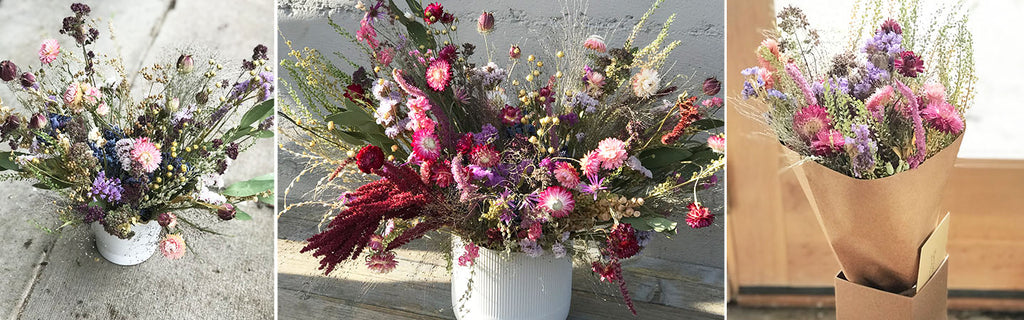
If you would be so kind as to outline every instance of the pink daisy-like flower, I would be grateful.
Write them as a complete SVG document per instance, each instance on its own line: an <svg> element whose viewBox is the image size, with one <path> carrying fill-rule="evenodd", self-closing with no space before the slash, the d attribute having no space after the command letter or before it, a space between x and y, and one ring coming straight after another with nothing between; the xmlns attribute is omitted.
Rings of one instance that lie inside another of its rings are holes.
<svg viewBox="0 0 1024 320"><path fill-rule="evenodd" d="M845 144L845 137L838 131L832 129L820 130L811 143L812 153L818 156L828 156L842 151Z"/></svg>
<svg viewBox="0 0 1024 320"><path fill-rule="evenodd" d="M689 211L686 216L686 223L692 228L696 229L706 227L712 224L714 220L714 215L710 213L708 208L702 206L698 203L695 202L688 205Z"/></svg>
<svg viewBox="0 0 1024 320"><path fill-rule="evenodd" d="M473 164L485 168L490 168L497 164L500 160L500 155L492 145L479 145L474 147L470 154L470 159Z"/></svg>
<svg viewBox="0 0 1024 320"><path fill-rule="evenodd" d="M599 143L597 156L602 163L602 168L612 170L619 168L628 157L628 155L625 149L625 143L619 139L613 138L606 138Z"/></svg>
<svg viewBox="0 0 1024 320"><path fill-rule="evenodd" d="M382 252L376 253L367 257L366 266L371 270L378 273L387 273L391 271L396 267L398 263L393 252L390 251L386 252Z"/></svg>
<svg viewBox="0 0 1024 320"><path fill-rule="evenodd" d="M563 186L567 188L574 189L579 186L580 182L581 182L576 170L569 162L560 161L556 163L553 173L557 181Z"/></svg>
<svg viewBox="0 0 1024 320"><path fill-rule="evenodd" d="M510 105L506 105L501 109L502 117L502 123L505 125L511 126L519 123L523 116L521 110Z"/></svg>
<svg viewBox="0 0 1024 320"><path fill-rule="evenodd" d="M964 122L957 110L950 104L943 102L933 103L928 104L926 108L920 112L922 117L932 127L942 132L949 134L959 134L964 128Z"/></svg>
<svg viewBox="0 0 1024 320"><path fill-rule="evenodd" d="M96 109L96 113L101 116L105 116L109 113L110 109L108 105L104 102L100 102Z"/></svg>
<svg viewBox="0 0 1024 320"><path fill-rule="evenodd" d="M793 119L793 127L800 138L807 142L811 141L821 131L832 128L830 119L825 108L818 105L810 105L796 112Z"/></svg>
<svg viewBox="0 0 1024 320"><path fill-rule="evenodd" d="M655 70L647 68L642 68L640 72L633 75L631 79L631 86L635 95L641 98L648 98L656 94L659 88L660 78L659 73Z"/></svg>
<svg viewBox="0 0 1024 320"><path fill-rule="evenodd" d="M439 156L441 147L440 142L432 130L423 129L413 133L413 152L415 157L421 160L431 161L436 160Z"/></svg>
<svg viewBox="0 0 1024 320"><path fill-rule="evenodd" d="M604 41L603 37L596 35L591 35L584 41L583 46L588 49L594 50L602 53L606 52L606 45Z"/></svg>
<svg viewBox="0 0 1024 320"><path fill-rule="evenodd" d="M185 243L182 237L178 234L168 234L165 238L161 240L158 246L162 254L166 257L173 260L179 259L185 254L186 248Z"/></svg>
<svg viewBox="0 0 1024 320"><path fill-rule="evenodd" d="M58 58L60 51L60 45L58 41L54 39L49 39L43 41L40 48L38 53L40 61L44 64L48 64L54 61Z"/></svg>
<svg viewBox="0 0 1024 320"><path fill-rule="evenodd" d="M707 141L708 145L714 152L724 154L726 146L726 142L724 136L720 135L714 135L709 137Z"/></svg>
<svg viewBox="0 0 1024 320"><path fill-rule="evenodd" d="M427 111L431 110L432 106L428 99L422 96L417 96L408 100L406 106L414 113L424 113Z"/></svg>
<svg viewBox="0 0 1024 320"><path fill-rule="evenodd" d="M479 255L479 247L473 243L469 243L464 246L465 253L459 257L458 261L460 266L470 266L474 265L475 260Z"/></svg>
<svg viewBox="0 0 1024 320"><path fill-rule="evenodd" d="M873 116L877 121L881 121L884 110L884 106L892 101L894 90L892 87L887 85L875 91L865 102L865 107Z"/></svg>
<svg viewBox="0 0 1024 320"><path fill-rule="evenodd" d="M141 137L136 140L130 154L133 161L140 166L145 173L150 173L156 170L161 162L162 158L160 151L153 143L151 143L147 137Z"/></svg>
<svg viewBox="0 0 1024 320"><path fill-rule="evenodd" d="M600 171L601 161L598 155L598 150L594 150L584 156L580 161L581 168L585 176L595 175Z"/></svg>
<svg viewBox="0 0 1024 320"><path fill-rule="evenodd" d="M587 81L589 86L599 91L605 84L605 77L602 73L598 72L588 72L586 75Z"/></svg>
<svg viewBox="0 0 1024 320"><path fill-rule="evenodd" d="M439 59L431 62L426 71L426 80L431 89L435 91L441 91L445 90L451 78L451 65L447 60Z"/></svg>
<svg viewBox="0 0 1024 320"><path fill-rule="evenodd" d="M945 87L941 84L937 83L928 83L923 86L924 91L927 98L927 104L936 103L941 103L945 102L946 94Z"/></svg>
<svg viewBox="0 0 1024 320"><path fill-rule="evenodd" d="M574 208L575 202L571 193L566 189L560 186L550 186L539 194L539 206L546 212L551 213L554 217L559 218L567 217Z"/></svg>

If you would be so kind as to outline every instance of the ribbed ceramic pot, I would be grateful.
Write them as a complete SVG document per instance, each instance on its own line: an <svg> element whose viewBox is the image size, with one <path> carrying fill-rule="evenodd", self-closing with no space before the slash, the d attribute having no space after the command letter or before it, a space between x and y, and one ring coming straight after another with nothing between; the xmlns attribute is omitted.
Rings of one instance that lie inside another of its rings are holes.
<svg viewBox="0 0 1024 320"><path fill-rule="evenodd" d="M534 258L522 253L507 254L483 248L479 248L479 255L472 266L458 266L458 257L465 253L463 240L453 236L453 263L451 296L453 309L457 318L466 320L487 319L538 319L565 320L569 314L572 284L572 263L569 257L556 258L552 253L548 252L541 256Z"/></svg>
<svg viewBox="0 0 1024 320"><path fill-rule="evenodd" d="M153 255L158 247L159 237L161 231L161 227L156 220L152 220L147 223L138 225L133 225L132 228L135 234L130 239L121 239L107 232L102 224L98 222L91 223L91 228L96 240L96 246L101 255L107 260L115 264L128 266L140 264L145 261Z"/></svg>

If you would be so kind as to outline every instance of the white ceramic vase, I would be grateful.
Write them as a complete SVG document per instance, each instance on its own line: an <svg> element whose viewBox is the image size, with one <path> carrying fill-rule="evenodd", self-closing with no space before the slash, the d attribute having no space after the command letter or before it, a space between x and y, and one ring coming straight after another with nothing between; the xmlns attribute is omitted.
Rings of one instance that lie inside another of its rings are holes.
<svg viewBox="0 0 1024 320"><path fill-rule="evenodd" d="M541 319L563 320L567 318L569 312L572 286L572 263L569 257L556 258L549 250L542 256L534 258L519 252L507 254L490 250L483 247L479 248L479 255L472 266L459 266L458 259L465 251L463 241L458 237L453 237L453 263L451 296L454 313L458 319L504 319Z"/></svg>
<svg viewBox="0 0 1024 320"><path fill-rule="evenodd" d="M128 266L140 264L152 256L155 252L158 246L159 237L162 227L154 219L145 224L133 225L132 229L135 235L128 239L121 239L107 232L102 224L98 222L91 223L91 228L96 240L96 246L101 255L107 260L115 264Z"/></svg>

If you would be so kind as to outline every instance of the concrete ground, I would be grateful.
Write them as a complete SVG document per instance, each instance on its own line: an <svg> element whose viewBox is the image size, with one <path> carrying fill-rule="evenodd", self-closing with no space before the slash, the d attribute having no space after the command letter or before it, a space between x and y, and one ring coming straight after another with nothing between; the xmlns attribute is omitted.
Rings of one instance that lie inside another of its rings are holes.
<svg viewBox="0 0 1024 320"><path fill-rule="evenodd" d="M274 307L274 209L247 204L241 208L253 216L253 221L232 221L220 223L210 215L197 220L226 236L218 236L188 232L184 236L191 251L183 259L174 261L165 258L158 253L142 264L130 267L117 266L104 260L97 252L91 234L86 227L70 228L59 234L46 233L37 226L55 227L56 192L35 190L26 182L2 182L0 186L0 290L0 318L10 319L272 319ZM260 42L272 47L274 39L273 1L246 0L226 1L179 0L133 1L129 0L87 1L93 10L92 17L101 19L101 40L97 44L97 52L123 55L128 72L133 73L145 65L177 58L174 48L183 46L202 47L218 51L225 66L238 64L251 55L251 48ZM67 48L70 39L57 33L63 17L71 14L69 8L71 1L28 1L0 0L0 59L38 63L36 52L42 39L56 38ZM274 171L274 142L266 139L242 155L227 173L228 184ZM8 107L18 104L9 90L0 89L0 96ZM109 39L108 21L114 25L117 44ZM197 211L184 214L202 216Z"/></svg>

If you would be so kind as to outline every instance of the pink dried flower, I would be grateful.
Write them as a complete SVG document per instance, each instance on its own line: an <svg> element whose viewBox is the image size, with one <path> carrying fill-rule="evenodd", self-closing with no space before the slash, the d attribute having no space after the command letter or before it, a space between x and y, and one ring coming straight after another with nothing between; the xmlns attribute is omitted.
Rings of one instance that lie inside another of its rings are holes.
<svg viewBox="0 0 1024 320"><path fill-rule="evenodd" d="M510 59L519 59L521 55L521 51L518 45L512 45L510 46L509 55Z"/></svg>
<svg viewBox="0 0 1024 320"><path fill-rule="evenodd" d="M724 154L726 146L726 142L723 135L713 135L708 138L707 143L712 150L717 153Z"/></svg>
<svg viewBox="0 0 1024 320"><path fill-rule="evenodd" d="M818 103L812 89L808 84L801 72L795 63L787 63L785 66L785 70L790 77L794 80L798 88L800 88L803 93L805 101L808 105L817 105ZM766 83L768 78L765 78Z"/></svg>
<svg viewBox="0 0 1024 320"><path fill-rule="evenodd" d="M560 186L550 186L539 194L538 201L541 209L557 218L563 218L568 216L574 208L575 202L571 193L566 189Z"/></svg>
<svg viewBox="0 0 1024 320"><path fill-rule="evenodd" d="M367 246L372 249L372 250L377 251L381 250L384 246L383 245L383 240L384 240L382 236L377 234L374 234L370 236Z"/></svg>
<svg viewBox="0 0 1024 320"><path fill-rule="evenodd" d="M595 175L599 172L601 164L601 160L599 159L597 150L593 150L584 156L580 161L581 168L585 176Z"/></svg>
<svg viewBox="0 0 1024 320"><path fill-rule="evenodd" d="M594 50L598 52L603 53L607 50L604 38L598 35L591 35L584 41L583 46L588 49Z"/></svg>
<svg viewBox="0 0 1024 320"><path fill-rule="evenodd" d="M439 157L441 147L440 142L432 130L423 129L414 132L412 146L413 144L413 151L414 155L417 159L430 161L435 160Z"/></svg>
<svg viewBox="0 0 1024 320"><path fill-rule="evenodd" d="M479 257L479 247L473 243L468 244L464 245L465 253L458 258L459 264L461 266L470 266L474 265L476 257Z"/></svg>
<svg viewBox="0 0 1024 320"><path fill-rule="evenodd" d="M934 103L941 103L945 102L946 96L946 92L945 88L942 84L936 83L927 83L929 84L924 84L923 88L929 104Z"/></svg>
<svg viewBox="0 0 1024 320"><path fill-rule="evenodd" d="M708 208L700 206L700 203L695 202L688 205L689 212L687 213L686 222L693 229L703 228L709 226L713 223L715 216L710 213Z"/></svg>
<svg viewBox="0 0 1024 320"><path fill-rule="evenodd" d="M385 47L384 49L377 51L377 59L378 63L384 66L388 66L393 60L395 54L395 50L391 47Z"/></svg>
<svg viewBox="0 0 1024 320"><path fill-rule="evenodd" d="M845 137L838 131L831 129L826 129L818 132L811 143L812 153L818 156L827 156L835 154L843 150L845 143Z"/></svg>
<svg viewBox="0 0 1024 320"><path fill-rule="evenodd" d="M372 24L372 22L370 18L368 13L360 22L360 27L356 34L357 40L361 41L365 41L372 49L376 50L380 44L376 38L377 34Z"/></svg>
<svg viewBox="0 0 1024 320"><path fill-rule="evenodd" d="M446 89L448 84L451 79L451 65L447 60L441 59L432 61L426 70L426 79L429 87L435 91L442 91Z"/></svg>
<svg viewBox="0 0 1024 320"><path fill-rule="evenodd" d="M131 151L131 157L134 162L139 165L145 173L151 173L156 170L157 170L161 162L162 158L160 151L153 143L151 143L147 137L143 137L136 139L133 149Z"/></svg>
<svg viewBox="0 0 1024 320"><path fill-rule="evenodd" d="M870 112L877 121L881 121L884 113L884 106L891 102L894 92L893 87L887 85L875 91L865 102L866 109Z"/></svg>
<svg viewBox="0 0 1024 320"><path fill-rule="evenodd" d="M576 170L570 163L564 161L560 161L555 164L555 168L553 173L557 181L563 186L567 188L574 189L579 186L580 182L581 182Z"/></svg>
<svg viewBox="0 0 1024 320"><path fill-rule="evenodd" d="M532 222L529 227L527 234L527 238L532 241L536 241L541 238L543 234L542 225L540 222Z"/></svg>
<svg viewBox="0 0 1024 320"><path fill-rule="evenodd" d="M613 170L619 168L628 157L628 155L625 149L626 146L624 142L615 138L606 138L599 143L597 157L601 161L603 169Z"/></svg>
<svg viewBox="0 0 1024 320"><path fill-rule="evenodd" d="M424 96L423 92L418 88L410 84L405 80L404 76L404 72L400 69L394 69L392 73L393 78L396 83L409 95L414 96Z"/></svg>
<svg viewBox="0 0 1024 320"><path fill-rule="evenodd" d="M477 29L479 33L483 34L487 34L491 33L494 29L495 20L492 13L484 11L478 19Z"/></svg>
<svg viewBox="0 0 1024 320"><path fill-rule="evenodd" d="M659 89L660 79L659 73L655 70L647 68L642 68L640 72L633 75L631 79L631 86L635 95L641 98L649 98L657 93Z"/></svg>
<svg viewBox="0 0 1024 320"><path fill-rule="evenodd" d="M802 140L809 143L819 132L832 128L831 121L825 108L817 105L811 105L801 109L794 114L793 123L793 129Z"/></svg>
<svg viewBox="0 0 1024 320"><path fill-rule="evenodd" d="M82 85L78 83L71 83L62 97L66 105L72 106L73 110L79 111L82 109L74 106L78 106L82 100L83 96Z"/></svg>
<svg viewBox="0 0 1024 320"><path fill-rule="evenodd" d="M521 120L523 116L520 109L509 105L505 105L501 110L502 116L502 123L505 125L510 126L518 124Z"/></svg>
<svg viewBox="0 0 1024 320"><path fill-rule="evenodd" d="M159 246L161 253L166 257L173 260L180 259L185 254L186 248L185 243L182 237L178 234L168 234L164 239L160 241Z"/></svg>
<svg viewBox="0 0 1024 320"><path fill-rule="evenodd" d="M911 169L915 168L923 162L926 155L926 138L922 120L918 110L917 98L911 89L898 80L895 81L896 87L909 103L909 116L910 116L914 126L914 141L917 151L907 159Z"/></svg>
<svg viewBox="0 0 1024 320"><path fill-rule="evenodd" d="M917 77L918 74L924 72L924 67L922 58L918 56L912 51L902 51L899 56L896 57L894 64L894 68L902 75L909 77Z"/></svg>
<svg viewBox="0 0 1024 320"><path fill-rule="evenodd" d="M366 262L367 267L371 270L378 273L387 273L391 271L396 267L398 263L395 257L394 252L389 251L385 252L379 252L374 254L367 257Z"/></svg>
<svg viewBox="0 0 1024 320"><path fill-rule="evenodd" d="M60 45L58 41L54 39L49 39L43 41L40 48L38 53L40 61L44 64L48 64L54 61L59 57L60 49Z"/></svg>
<svg viewBox="0 0 1024 320"><path fill-rule="evenodd" d="M921 115L928 123L932 127L944 133L956 135L963 131L964 127L964 122L960 115L952 105L945 102L932 102L927 105L925 109L921 111Z"/></svg>

